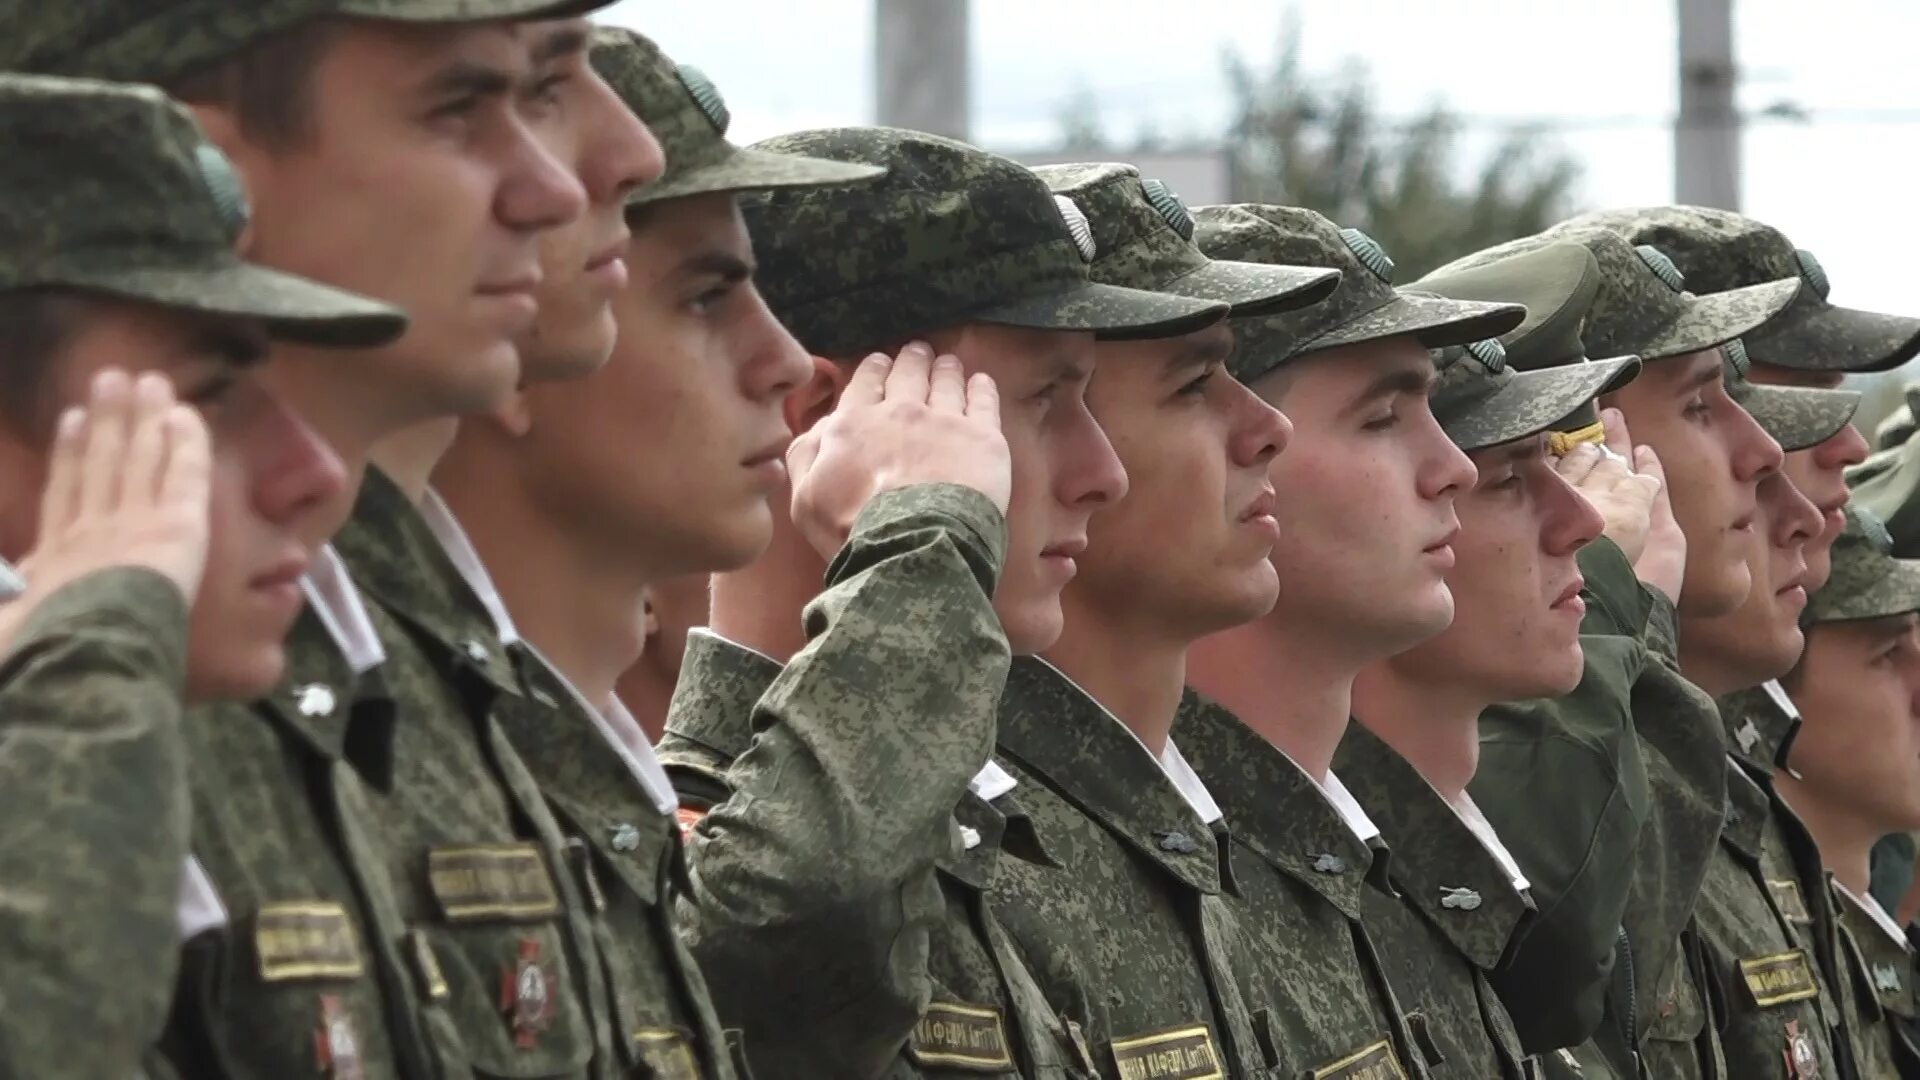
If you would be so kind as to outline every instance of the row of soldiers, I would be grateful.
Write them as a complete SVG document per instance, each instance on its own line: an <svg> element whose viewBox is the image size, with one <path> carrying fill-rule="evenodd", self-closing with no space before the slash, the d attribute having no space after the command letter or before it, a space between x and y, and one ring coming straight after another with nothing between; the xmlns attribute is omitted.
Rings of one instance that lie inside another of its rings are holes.
<svg viewBox="0 0 1920 1080"><path fill-rule="evenodd" d="M1397 286L1391 256L1366 233L1284 205L1189 207L1128 165L1024 166L959 142L891 128L829 128L736 147L718 89L635 33L591 26L595 0L4 0L0 18L0 551L17 564L0 617L0 1074L23 1077L1291 1078L1920 1077L1915 956L1893 897L1869 889L1875 842L1920 827L1920 562L1920 441L1868 458L1843 375L1889 369L1920 353L1920 320L1833 306L1820 263L1770 226L1724 211L1669 206L1588 214ZM622 703L651 588L712 574L708 628L689 635L664 717Z"/></svg>

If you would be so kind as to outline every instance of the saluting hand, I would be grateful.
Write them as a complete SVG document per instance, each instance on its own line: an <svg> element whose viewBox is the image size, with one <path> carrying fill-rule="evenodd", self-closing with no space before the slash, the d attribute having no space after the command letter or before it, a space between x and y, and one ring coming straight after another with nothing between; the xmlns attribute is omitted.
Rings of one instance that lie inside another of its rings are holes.
<svg viewBox="0 0 1920 1080"><path fill-rule="evenodd" d="M956 356L934 356L932 347L917 341L903 348L896 359L874 353L860 364L831 415L794 440L788 454L794 524L824 557L831 558L846 542L855 519L869 501L882 492L931 483L958 484L981 492L1005 513L1011 492L1011 457L1000 423L997 386L984 372L967 377Z"/></svg>

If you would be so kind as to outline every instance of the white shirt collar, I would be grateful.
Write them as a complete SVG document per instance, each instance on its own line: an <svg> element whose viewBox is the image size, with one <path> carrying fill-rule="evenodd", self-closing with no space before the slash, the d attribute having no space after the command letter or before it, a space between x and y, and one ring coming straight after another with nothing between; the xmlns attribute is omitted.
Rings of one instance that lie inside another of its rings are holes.
<svg viewBox="0 0 1920 1080"><path fill-rule="evenodd" d="M1380 836L1380 830L1335 773L1329 770L1325 782L1316 784L1358 839L1364 844ZM1306 774L1311 781L1312 774Z"/></svg>
<svg viewBox="0 0 1920 1080"><path fill-rule="evenodd" d="M1848 899L1867 913L1880 928L1884 932L1904 949L1909 949L1910 945L1907 938L1891 915L1890 916L1871 894L1862 897L1855 894L1843 884L1836 880L1834 884Z"/></svg>
<svg viewBox="0 0 1920 1080"><path fill-rule="evenodd" d="M422 496L418 508L428 528L438 540L459 574L484 607L493 622L501 644L508 645L518 642L520 637L497 589L466 534L442 499L429 488Z"/></svg>
<svg viewBox="0 0 1920 1080"><path fill-rule="evenodd" d="M1000 798L1015 788L1019 781L995 762L989 760L986 764L969 782L969 789L979 798L990 803Z"/></svg>
<svg viewBox="0 0 1920 1080"><path fill-rule="evenodd" d="M176 912L180 943L184 943L209 930L223 928L229 924L229 915L200 862L194 856L188 856L185 861Z"/></svg>
<svg viewBox="0 0 1920 1080"><path fill-rule="evenodd" d="M1223 814L1203 782L1169 738L1161 754L1155 755L1134 732L1100 702L1052 664L1042 660L1055 673L1096 704L1108 719L1128 734L1143 751L1153 758L1163 773L1203 823L1210 825L1222 818Z"/></svg>
<svg viewBox="0 0 1920 1080"><path fill-rule="evenodd" d="M529 641L522 646L550 671L591 719L606 742L619 756L661 813L671 815L679 808L679 799L643 729L617 697L611 697L605 708L598 708L586 699L564 674L548 662Z"/></svg>
<svg viewBox="0 0 1920 1080"><path fill-rule="evenodd" d="M307 601L356 675L364 674L385 661L386 655L368 616L364 602L350 577L343 561L331 545L320 546L301 581L301 587Z"/></svg>
<svg viewBox="0 0 1920 1080"><path fill-rule="evenodd" d="M1509 851L1498 837L1497 832L1466 791L1461 791L1457 799L1445 800L1460 818L1508 873L1517 891L1526 892L1530 887L1529 883Z"/></svg>
<svg viewBox="0 0 1920 1080"><path fill-rule="evenodd" d="M1791 699L1778 680L1769 680L1760 687L1783 713L1795 720L1801 719L1801 714L1796 705Z"/></svg>

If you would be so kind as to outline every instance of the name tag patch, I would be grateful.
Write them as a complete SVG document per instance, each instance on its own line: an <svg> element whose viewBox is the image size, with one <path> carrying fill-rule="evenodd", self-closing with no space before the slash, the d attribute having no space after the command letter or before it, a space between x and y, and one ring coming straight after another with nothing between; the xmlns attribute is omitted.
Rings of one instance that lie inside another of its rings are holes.
<svg viewBox="0 0 1920 1080"><path fill-rule="evenodd" d="M294 902L263 905L255 919L254 940L262 981L271 982L305 979L353 979L365 973L353 927L342 904L327 902Z"/></svg>
<svg viewBox="0 0 1920 1080"><path fill-rule="evenodd" d="M1740 961L1741 973L1757 1006L1766 1007L1817 997L1819 990L1806 953L1802 948L1787 952Z"/></svg>
<svg viewBox="0 0 1920 1080"><path fill-rule="evenodd" d="M633 1031L633 1039L640 1056L652 1070L651 1075L663 1080L702 1080L697 1060L692 1047L679 1031L648 1028Z"/></svg>
<svg viewBox="0 0 1920 1080"><path fill-rule="evenodd" d="M1314 1070L1311 1074L1312 1080L1407 1080L1407 1075L1387 1040L1381 1040L1337 1061Z"/></svg>
<svg viewBox="0 0 1920 1080"><path fill-rule="evenodd" d="M1015 1068L1008 1050L1001 1010L984 1006L947 1002L933 1002L913 1030L907 1050L915 1062L924 1066L937 1065L997 1072Z"/></svg>
<svg viewBox="0 0 1920 1080"><path fill-rule="evenodd" d="M428 851L428 882L444 917L450 922L541 919L556 916L561 909L547 863L539 849L532 844L449 846Z"/></svg>
<svg viewBox="0 0 1920 1080"><path fill-rule="evenodd" d="M1223 1080L1224 1073L1207 1026L1197 1025L1113 1041L1111 1046L1120 1080Z"/></svg>
<svg viewBox="0 0 1920 1080"><path fill-rule="evenodd" d="M1798 882L1791 880L1779 880L1769 879L1766 884L1776 904L1786 919L1797 924L1811 924L1812 919Z"/></svg>

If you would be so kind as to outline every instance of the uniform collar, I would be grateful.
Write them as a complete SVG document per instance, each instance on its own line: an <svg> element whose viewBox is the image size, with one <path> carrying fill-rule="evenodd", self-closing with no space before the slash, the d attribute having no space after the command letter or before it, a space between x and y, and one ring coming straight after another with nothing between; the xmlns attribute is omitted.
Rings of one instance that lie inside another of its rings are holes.
<svg viewBox="0 0 1920 1080"><path fill-rule="evenodd" d="M998 743L1003 756L1055 789L1143 856L1189 887L1202 893L1219 894L1230 880L1224 844L1168 776L1160 762L1111 713L1052 666L1036 658L1014 659L1000 707Z"/></svg>
<svg viewBox="0 0 1920 1080"><path fill-rule="evenodd" d="M340 556L330 543L320 548L301 582L301 587L309 606L340 650L354 674L364 674L386 660L386 653L370 620L358 589L353 583Z"/></svg>
<svg viewBox="0 0 1920 1080"><path fill-rule="evenodd" d="M1770 680L1763 685L1724 696L1717 701L1728 736L1730 753L1747 767L1769 775L1776 769L1784 767L1787 752L1800 724L1800 713L1778 682Z"/></svg>
<svg viewBox="0 0 1920 1080"><path fill-rule="evenodd" d="M178 939L183 944L207 931L223 929L230 924L229 914L201 863L196 857L188 856L184 861L182 881L176 908Z"/></svg>
<svg viewBox="0 0 1920 1080"><path fill-rule="evenodd" d="M1920 1014L1913 947L1887 914L1869 897L1858 897L1834 880L1835 905L1840 921L1839 937L1859 995L1869 999L1880 1013L1890 1012L1908 1022Z"/></svg>
<svg viewBox="0 0 1920 1080"><path fill-rule="evenodd" d="M531 670L527 673L530 690L539 682L552 683L591 724L646 792L653 805L663 814L672 814L678 809L679 800L644 731L617 697L611 697L603 709L594 707L569 680L529 643L522 642L518 645L532 661ZM552 696L551 690L542 696Z"/></svg>
<svg viewBox="0 0 1920 1080"><path fill-rule="evenodd" d="M1721 838L1752 864L1757 864L1762 857L1764 830L1772 807L1766 774L1757 777L1738 759L1730 757L1728 761L1727 806L1721 829Z"/></svg>
<svg viewBox="0 0 1920 1080"><path fill-rule="evenodd" d="M309 587L309 598L320 594L321 602L307 606L296 618L283 645L285 667L279 684L255 705L312 751L330 760L350 760L356 769L377 787L384 787L390 777L395 705L377 664L356 671L355 654L363 664L374 651L385 661L376 624L358 599L350 580L342 570L334 581L344 593L320 586ZM315 568L324 576L332 572L316 561ZM328 608L343 596L353 602Z"/></svg>
<svg viewBox="0 0 1920 1080"><path fill-rule="evenodd" d="M1360 833L1357 822L1364 821L1367 834L1379 835L1357 803L1351 806L1357 817L1349 820L1335 804L1334 797L1291 760L1218 704L1188 689L1184 696L1174 728L1200 775L1210 777L1236 840L1274 867L1317 894L1352 920L1360 920L1362 890L1377 861L1385 863L1385 847L1376 850Z"/></svg>
<svg viewBox="0 0 1920 1080"><path fill-rule="evenodd" d="M1334 765L1351 783L1355 796L1380 825L1396 853L1389 870L1393 885L1471 962L1483 970L1495 969L1534 908L1529 897L1514 887L1513 874L1457 812L1408 761L1361 724L1351 723L1335 755Z"/></svg>
<svg viewBox="0 0 1920 1080"><path fill-rule="evenodd" d="M489 617L502 644L512 645L521 639L494 582L467 535L441 497L429 488L418 505L418 511L426 527L440 543L451 564Z"/></svg>

